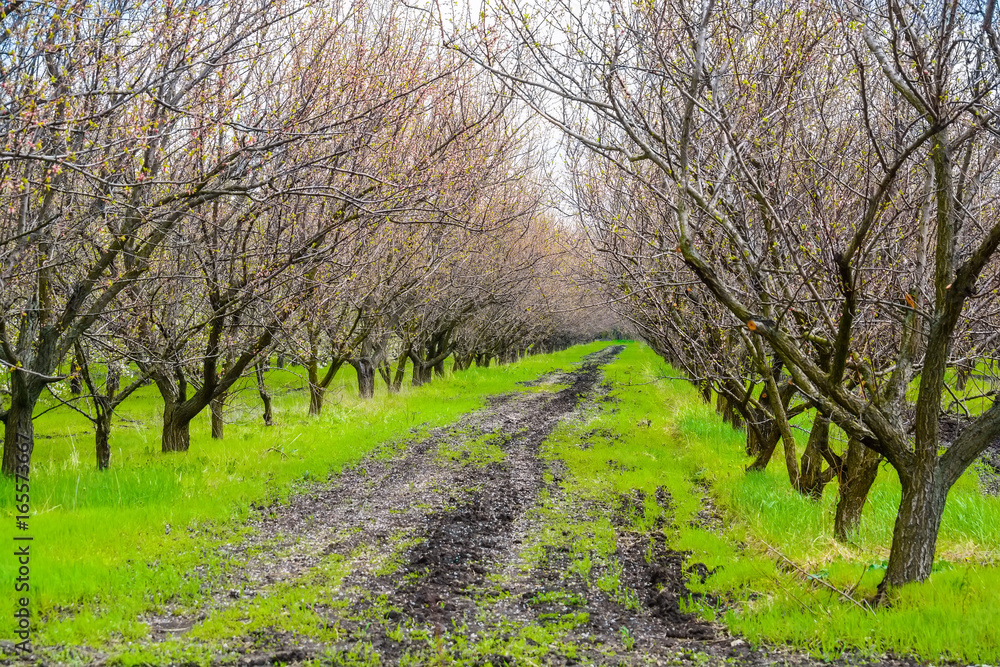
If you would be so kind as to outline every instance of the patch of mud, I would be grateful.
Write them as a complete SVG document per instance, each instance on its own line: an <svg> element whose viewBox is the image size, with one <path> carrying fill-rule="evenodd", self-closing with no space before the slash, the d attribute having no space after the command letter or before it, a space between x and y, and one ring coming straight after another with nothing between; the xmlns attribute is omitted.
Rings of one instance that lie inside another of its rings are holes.
<svg viewBox="0 0 1000 667"><path fill-rule="evenodd" d="M560 384L565 381L566 373L561 369L554 369L544 373L534 380L518 382L518 386L533 387L546 386L556 384Z"/></svg>
<svg viewBox="0 0 1000 667"><path fill-rule="evenodd" d="M689 523L690 527L700 528L709 532L721 534L725 525L724 518L715 505L710 484L707 480L701 477L697 477L691 480L694 487L701 497L701 507Z"/></svg>
<svg viewBox="0 0 1000 667"><path fill-rule="evenodd" d="M427 539L409 552L409 562L393 578L410 581L390 593L388 603L402 609L407 618L417 623L425 623L436 629L458 627L477 627L477 598L490 584L488 575L498 572L514 555L523 539L525 513L535 504L538 491L543 483L543 468L539 461L539 451L542 443L561 420L574 409L580 399L591 392L600 377L598 366L611 360L622 348L609 348L584 359L579 369L564 375L570 386L551 395L531 394L519 396L503 411L496 414L504 421L499 425L507 436L501 441L505 459L479 470L471 466L464 468L459 477L459 485L478 489L453 510L431 515ZM386 640L375 643L384 659L393 660L403 648L398 642Z"/></svg>

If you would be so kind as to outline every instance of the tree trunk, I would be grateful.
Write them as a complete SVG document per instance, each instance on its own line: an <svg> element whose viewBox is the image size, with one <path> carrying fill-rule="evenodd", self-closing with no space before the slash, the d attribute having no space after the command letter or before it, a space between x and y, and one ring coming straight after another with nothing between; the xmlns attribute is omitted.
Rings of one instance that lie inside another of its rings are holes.
<svg viewBox="0 0 1000 667"><path fill-rule="evenodd" d="M801 457L800 486L801 492L816 500L821 499L825 487L833 477L829 468L825 472L823 468L824 458L822 453L829 445L829 420L818 412L815 416L807 445Z"/></svg>
<svg viewBox="0 0 1000 667"><path fill-rule="evenodd" d="M406 366L409 359L409 348L404 348L397 360L396 369L390 389L391 393L397 393L400 391L405 374Z"/></svg>
<svg viewBox="0 0 1000 667"><path fill-rule="evenodd" d="M724 421L728 422L734 429L742 429L744 425L739 413L733 405L731 401L727 400L723 417Z"/></svg>
<svg viewBox="0 0 1000 667"><path fill-rule="evenodd" d="M11 476L17 474L28 475L34 446L33 411L40 394L41 386L36 387L22 380L24 373L14 370L10 375L11 403L7 413L4 432L4 444L2 470L4 475Z"/></svg>
<svg viewBox="0 0 1000 667"><path fill-rule="evenodd" d="M445 376L444 365L444 361L443 359L434 364L433 368L434 374L438 377L442 378Z"/></svg>
<svg viewBox="0 0 1000 667"><path fill-rule="evenodd" d="M211 429L211 434L213 439L224 439L224 411L227 394L223 393L210 401Z"/></svg>
<svg viewBox="0 0 1000 667"><path fill-rule="evenodd" d="M388 391L392 391L391 367L388 361L384 360L379 364L377 365L377 369L386 386Z"/></svg>
<svg viewBox="0 0 1000 667"><path fill-rule="evenodd" d="M747 467L747 471L762 471L768 466L780 437L780 432L773 420L769 420L758 424L762 439L755 433L753 428L748 427L747 433L748 443L748 454L752 446L757 455L754 461ZM751 445L751 438L755 441Z"/></svg>
<svg viewBox="0 0 1000 667"><path fill-rule="evenodd" d="M310 403L309 408L309 415L317 416L321 413L325 391L325 388L317 384L310 383L309 384Z"/></svg>
<svg viewBox="0 0 1000 667"><path fill-rule="evenodd" d="M120 384L120 372L118 366L113 364L108 366L107 370L105 386L105 394L109 399L113 399L118 392Z"/></svg>
<svg viewBox="0 0 1000 667"><path fill-rule="evenodd" d="M930 461L920 462L909 472L906 479L901 479L902 497L894 529L892 544L885 578L879 586L879 596L883 596L887 589L907 583L923 581L931 574L938 534L947 496L947 490L942 482L942 474L935 456Z"/></svg>
<svg viewBox="0 0 1000 667"><path fill-rule="evenodd" d="M757 457L762 452L766 438L762 438L759 432L763 432L767 424L760 418L760 414L758 413L748 420L746 434L746 444L745 449L747 456Z"/></svg>
<svg viewBox="0 0 1000 667"><path fill-rule="evenodd" d="M171 402L167 402L164 407L162 439L161 437L162 452L187 452L190 446L190 418L180 414L178 406Z"/></svg>
<svg viewBox="0 0 1000 667"><path fill-rule="evenodd" d="M859 525L868 494L875 480L881 458L879 454L865 446L858 440L851 438L849 442L839 486L840 494L836 510L834 531L837 541L848 542Z"/></svg>
<svg viewBox="0 0 1000 667"><path fill-rule="evenodd" d="M427 366L422 362L418 362L414 361L414 365L412 381L412 386L417 387L430 382L432 379L433 368L431 366Z"/></svg>
<svg viewBox="0 0 1000 667"><path fill-rule="evenodd" d="M969 379L970 373L969 369L962 367L957 369L956 376L956 387L958 391L963 392L965 391L967 383Z"/></svg>
<svg viewBox="0 0 1000 667"><path fill-rule="evenodd" d="M264 371L262 366L259 362L255 364L255 373L259 395L262 401L264 410L263 415L263 419L265 426L270 426L273 424L272 403L271 396L267 388Z"/></svg>
<svg viewBox="0 0 1000 667"><path fill-rule="evenodd" d="M110 465L111 450L109 441L110 437L112 412L108 407L106 398L98 396L94 398L95 402L101 401L106 404L101 406L96 406L95 431L95 439L96 461L98 470L106 470Z"/></svg>
<svg viewBox="0 0 1000 667"><path fill-rule="evenodd" d="M278 353L276 361L276 367L279 369L284 369L286 361L284 353Z"/></svg>
<svg viewBox="0 0 1000 667"><path fill-rule="evenodd" d="M375 366L371 359L366 357L350 361L351 365L356 369L358 378L359 394L360 398L371 398L374 396L375 382Z"/></svg>

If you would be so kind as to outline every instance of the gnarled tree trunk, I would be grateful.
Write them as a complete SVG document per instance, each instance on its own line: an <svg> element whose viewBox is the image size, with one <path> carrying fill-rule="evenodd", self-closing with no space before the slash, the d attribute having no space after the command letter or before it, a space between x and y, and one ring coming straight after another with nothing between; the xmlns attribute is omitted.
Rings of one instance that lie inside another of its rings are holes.
<svg viewBox="0 0 1000 667"><path fill-rule="evenodd" d="M98 470L104 470L109 468L111 455L110 444L111 420L113 413L110 407L110 401L105 396L95 396L95 417L94 421L95 429L95 442L96 462Z"/></svg>
<svg viewBox="0 0 1000 667"><path fill-rule="evenodd" d="M855 438L850 438L846 453L839 487L840 495L836 509L834 531L836 539L842 542L849 541L859 524L869 492L876 478L881 457L878 453L865 446Z"/></svg>
<svg viewBox="0 0 1000 667"><path fill-rule="evenodd" d="M832 480L834 471L832 467L823 468L824 459L823 452L829 448L829 432L830 420L817 412L815 416L807 445L801 457L800 464L800 492L816 500L820 499L827 484Z"/></svg>
<svg viewBox="0 0 1000 667"><path fill-rule="evenodd" d="M187 452L190 446L190 420L177 403L170 401L165 403L163 418L163 429L161 439L162 452Z"/></svg>
<svg viewBox="0 0 1000 667"><path fill-rule="evenodd" d="M888 588L916 581L923 581L931 574L937 539L948 491L942 480L941 471L938 467L936 457L931 457L930 461L918 462L912 471L901 479L902 497L894 529L891 549L885 577L879 586L880 595Z"/></svg>
<svg viewBox="0 0 1000 667"><path fill-rule="evenodd" d="M417 387L430 382L432 378L433 369L431 366L427 366L421 361L414 360L413 367L412 386Z"/></svg>
<svg viewBox="0 0 1000 667"><path fill-rule="evenodd" d="M756 455L754 461L747 467L747 471L762 471L768 466L781 436L779 429L771 417L760 411L760 418L752 426L748 426L747 433L747 454Z"/></svg>
<svg viewBox="0 0 1000 667"><path fill-rule="evenodd" d="M311 362L308 372L310 398L309 415L320 415L322 409L325 392L344 363L340 360L333 360L330 367L324 375L322 379L318 379L318 368L315 362Z"/></svg>
<svg viewBox="0 0 1000 667"><path fill-rule="evenodd" d="M391 393L397 393L400 391L405 374L406 365L409 359L410 348L405 346L401 353L397 359L396 368L390 389Z"/></svg>
<svg viewBox="0 0 1000 667"><path fill-rule="evenodd" d="M2 472L7 476L18 474L27 475L29 472L34 443L33 412L44 383L24 379L25 373L13 369L11 373L11 403L5 416L3 463Z"/></svg>
<svg viewBox="0 0 1000 667"><path fill-rule="evenodd" d="M388 391L392 392L391 365L385 360L376 366L378 372L386 386Z"/></svg>

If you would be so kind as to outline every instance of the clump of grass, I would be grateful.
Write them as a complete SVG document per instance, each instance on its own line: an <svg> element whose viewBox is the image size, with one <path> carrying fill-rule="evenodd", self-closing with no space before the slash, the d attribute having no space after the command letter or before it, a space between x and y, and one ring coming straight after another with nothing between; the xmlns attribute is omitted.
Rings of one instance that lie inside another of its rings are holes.
<svg viewBox="0 0 1000 667"><path fill-rule="evenodd" d="M455 462L467 465L473 465L477 467L484 467L492 463L498 463L504 460L506 454L497 442L501 436L494 434L485 434L478 437L460 437L456 439L447 440L441 443L438 449L438 460Z"/></svg>

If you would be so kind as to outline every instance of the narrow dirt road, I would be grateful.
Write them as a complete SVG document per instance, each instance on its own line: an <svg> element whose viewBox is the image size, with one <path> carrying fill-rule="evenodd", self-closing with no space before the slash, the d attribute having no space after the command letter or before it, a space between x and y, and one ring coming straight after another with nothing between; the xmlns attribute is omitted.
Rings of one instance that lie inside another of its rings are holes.
<svg viewBox="0 0 1000 667"><path fill-rule="evenodd" d="M561 461L541 456L542 447L562 423L581 419L581 409L615 409L606 403L600 367L612 361L623 348L613 345L587 357L572 370L546 373L521 393L492 397L488 405L453 424L384 448L325 484L313 486L284 505L260 508L251 522L251 536L219 554L230 566L223 575L208 577L201 605L145 619L151 630L147 654L201 646L213 664L267 665L274 664L494 664L774 664L812 664L807 657L749 649L745 643L680 610L689 575L706 573L669 547L661 530L637 535L623 517L643 507L645 497L610 498L600 509L563 506ZM614 526L614 561L583 572L571 557L570 532L559 528L559 512L606 511ZM672 498L661 488L653 501L669 516ZM554 532L563 542L540 539Z"/></svg>

